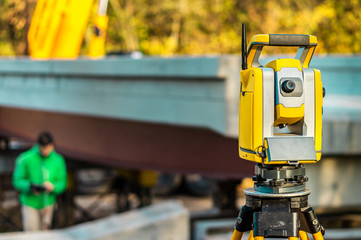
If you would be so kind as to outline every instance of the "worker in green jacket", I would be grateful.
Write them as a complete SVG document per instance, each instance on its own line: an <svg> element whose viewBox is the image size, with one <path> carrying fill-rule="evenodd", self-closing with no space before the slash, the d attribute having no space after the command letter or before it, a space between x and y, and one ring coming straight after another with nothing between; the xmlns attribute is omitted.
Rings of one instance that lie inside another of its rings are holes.
<svg viewBox="0 0 361 240"><path fill-rule="evenodd" d="M16 160L15 169L13 175L13 185L20 193L19 197L22 208L23 229L26 231L46 230L50 228L52 220L54 205L56 201L56 195L61 194L65 190L67 183L67 173L64 158L54 151L54 143L52 135L48 132L44 132L39 135L37 144L31 149L21 154Z"/></svg>

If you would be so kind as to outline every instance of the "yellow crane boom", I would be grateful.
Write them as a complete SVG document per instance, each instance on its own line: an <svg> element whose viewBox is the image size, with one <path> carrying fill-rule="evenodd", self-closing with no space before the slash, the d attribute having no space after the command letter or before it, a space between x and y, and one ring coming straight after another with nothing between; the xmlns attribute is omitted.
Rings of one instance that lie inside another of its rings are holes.
<svg viewBox="0 0 361 240"><path fill-rule="evenodd" d="M57 58L60 59L72 59L78 57L87 26L91 13L94 0L38 0L31 23L28 34L29 52L31 57L39 59ZM95 18L95 22L93 34L89 50L89 56L96 57L104 55L104 49L105 35L108 21L108 17L106 16L107 0L100 0L99 5L98 13Z"/></svg>

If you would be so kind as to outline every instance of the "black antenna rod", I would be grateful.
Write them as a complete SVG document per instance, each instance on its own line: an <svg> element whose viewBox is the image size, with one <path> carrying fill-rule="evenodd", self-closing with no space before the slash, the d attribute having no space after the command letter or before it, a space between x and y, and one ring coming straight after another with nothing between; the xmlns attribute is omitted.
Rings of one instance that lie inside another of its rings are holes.
<svg viewBox="0 0 361 240"><path fill-rule="evenodd" d="M242 23L242 70L246 70L247 68L247 54L248 56L247 50L246 33L246 24L244 23Z"/></svg>

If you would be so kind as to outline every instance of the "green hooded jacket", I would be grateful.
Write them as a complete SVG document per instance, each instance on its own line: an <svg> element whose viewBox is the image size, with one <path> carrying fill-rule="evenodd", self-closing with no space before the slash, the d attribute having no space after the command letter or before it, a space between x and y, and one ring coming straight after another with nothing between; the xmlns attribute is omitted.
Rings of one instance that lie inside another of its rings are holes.
<svg viewBox="0 0 361 240"><path fill-rule="evenodd" d="M67 181L67 175L65 162L63 157L54 151L51 152L48 157L43 157L39 150L39 148L36 144L33 148L23 153L17 158L13 175L13 184L16 189L20 191L20 200L21 204L35 208L40 209L55 203L57 194L61 194L66 189ZM35 184L41 185L47 181L51 182L54 186L54 190L49 193L45 192L36 195L31 192L30 185Z"/></svg>

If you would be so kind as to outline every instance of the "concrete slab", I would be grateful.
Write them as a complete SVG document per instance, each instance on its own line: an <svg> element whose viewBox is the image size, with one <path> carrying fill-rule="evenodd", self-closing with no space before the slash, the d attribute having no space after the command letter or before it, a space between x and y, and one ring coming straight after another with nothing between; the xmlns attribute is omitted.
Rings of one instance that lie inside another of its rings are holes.
<svg viewBox="0 0 361 240"><path fill-rule="evenodd" d="M179 202L173 201L167 201L150 206L145 208L111 216L101 219L60 230L27 233L23 232L10 233L0 234L0 240L33 240L41 239L64 240L113 240L117 239L128 240L136 240L140 239L145 240L189 240L189 214L187 209L182 206Z"/></svg>

